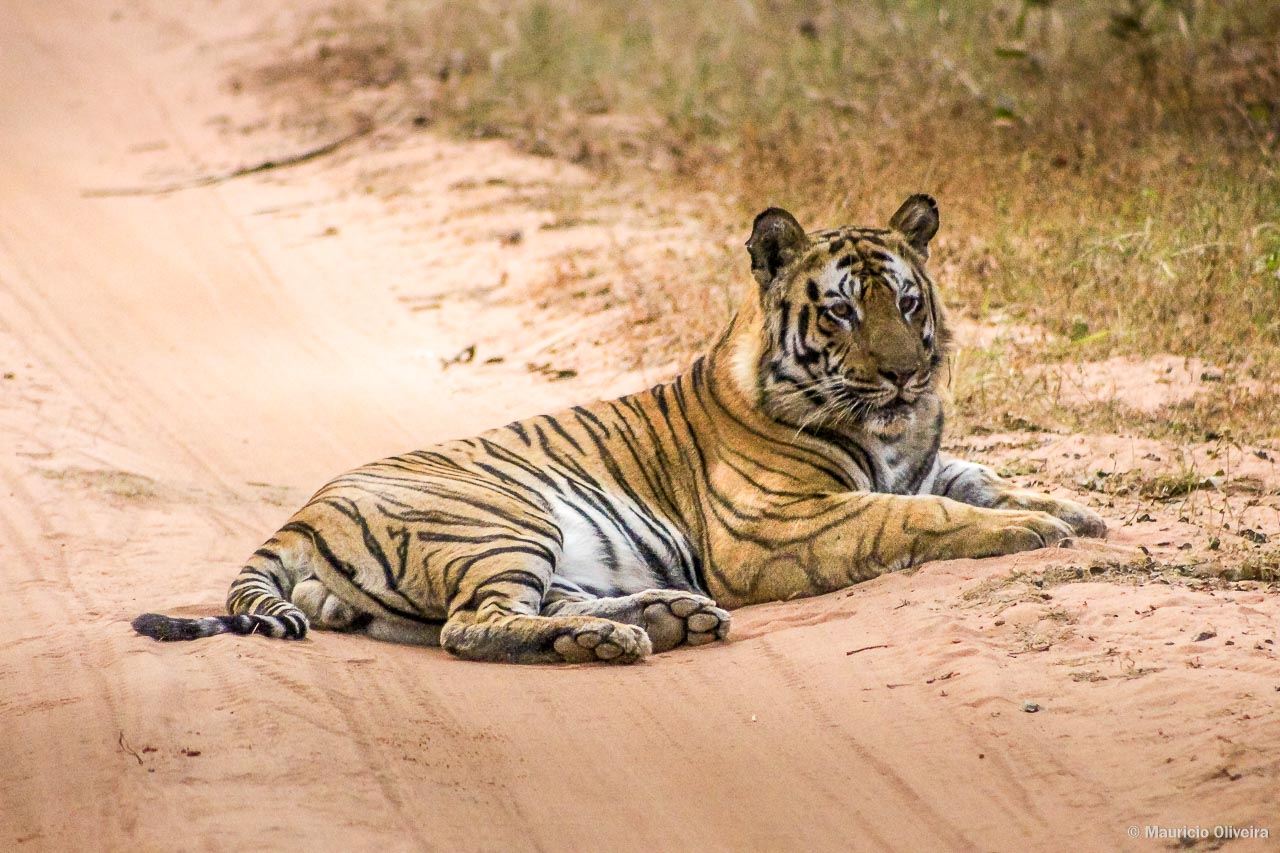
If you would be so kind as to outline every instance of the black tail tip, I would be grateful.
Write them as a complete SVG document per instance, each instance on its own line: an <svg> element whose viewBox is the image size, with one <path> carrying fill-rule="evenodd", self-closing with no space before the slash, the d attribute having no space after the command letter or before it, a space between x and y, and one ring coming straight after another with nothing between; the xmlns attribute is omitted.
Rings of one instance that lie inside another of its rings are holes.
<svg viewBox="0 0 1280 853"><path fill-rule="evenodd" d="M161 641L189 641L228 632L241 635L259 633L270 637L288 639L304 639L309 625L301 612L278 616L268 616L256 614L246 614L215 616L191 619L170 617L153 613L143 614L132 621L132 626L139 634Z"/></svg>
<svg viewBox="0 0 1280 853"><path fill-rule="evenodd" d="M158 641L173 641L198 639L210 635L199 620L174 618L152 613L139 615L131 624L135 631Z"/></svg>

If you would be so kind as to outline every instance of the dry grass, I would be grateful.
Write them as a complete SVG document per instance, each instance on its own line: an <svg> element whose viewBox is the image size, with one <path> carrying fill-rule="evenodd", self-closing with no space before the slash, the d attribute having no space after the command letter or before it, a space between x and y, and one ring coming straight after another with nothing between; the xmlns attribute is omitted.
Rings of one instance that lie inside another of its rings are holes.
<svg viewBox="0 0 1280 853"><path fill-rule="evenodd" d="M1044 331L1040 343L972 352L953 370L952 387L962 424L979 426L1009 419L1079 428L1129 420L1130 412L1062 407L1021 413L1020 364L1029 360L1096 359L1121 351L1195 354L1265 380L1280 362L1280 182L1275 171L1280 122L1280 6L1248 0L1018 0L857 4L754 0L641 4L610 0L519 0L510 3L390 0L377 6L342 3L317 16L295 55L264 71L264 80L308 83L308 90L362 98L386 120L442 123L462 134L505 137L531 152L568 158L597 170L614 195L657 183L676 198L694 199L700 228L713 238L663 268L619 250L594 264L617 269L611 288L640 305L631 336L641 345L680 355L699 348L723 319L723 310L668 310L691 302L725 305L745 275L740 242L752 215L767 204L785 205L812 227L849 222L881 222L905 194L924 189L940 198L944 219L934 268L955 314L980 319L994 312ZM1180 408L1135 420L1151 432L1204 434L1225 418L1240 438L1275 435L1277 395L1228 389ZM565 281L593 264L569 259L553 292L590 290Z"/></svg>
<svg viewBox="0 0 1280 853"><path fill-rule="evenodd" d="M1076 402L1062 399L1054 375L1037 369L1047 362L1063 359L1064 344L1051 338L1026 344L999 343L986 347L962 348L953 355L949 380L954 425L963 433L1023 431L1063 431L1110 434L1133 434L1190 443L1231 439L1243 442L1265 442L1280 437L1280 395L1273 380L1254 383L1227 381L1203 385L1187 399L1148 409L1132 406L1122 397ZM1218 354L1223 363L1236 363L1238 379L1275 369L1280 354L1274 344L1258 340L1238 356ZM1191 341L1180 354L1208 354L1220 345L1206 339L1197 350ZM1132 348L1139 353L1159 350L1140 346L1140 340Z"/></svg>

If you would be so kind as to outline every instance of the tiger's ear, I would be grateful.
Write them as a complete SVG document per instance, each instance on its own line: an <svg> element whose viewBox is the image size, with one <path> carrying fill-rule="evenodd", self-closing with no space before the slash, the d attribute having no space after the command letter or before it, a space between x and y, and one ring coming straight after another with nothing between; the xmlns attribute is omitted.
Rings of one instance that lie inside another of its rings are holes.
<svg viewBox="0 0 1280 853"><path fill-rule="evenodd" d="M751 235L746 245L750 254L752 273L762 288L767 287L774 279L782 268L797 258L809 243L807 235L794 216L784 209L771 207L764 211L755 218Z"/></svg>
<svg viewBox="0 0 1280 853"><path fill-rule="evenodd" d="M928 244L939 228L939 216L936 202L931 196L924 194L915 194L908 198L890 219L889 226L903 235L911 247L924 258L928 259Z"/></svg>

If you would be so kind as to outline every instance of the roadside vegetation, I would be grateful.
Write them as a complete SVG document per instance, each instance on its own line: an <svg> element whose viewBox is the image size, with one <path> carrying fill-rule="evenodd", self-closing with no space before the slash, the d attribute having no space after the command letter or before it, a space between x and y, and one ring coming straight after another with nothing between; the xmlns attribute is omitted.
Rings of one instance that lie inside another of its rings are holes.
<svg viewBox="0 0 1280 853"><path fill-rule="evenodd" d="M644 332L696 351L721 321L738 279L741 234L756 211L771 203L786 206L812 227L848 222L881 222L910 191L928 190L940 199L944 218L935 270L958 319L995 316L1042 331L1034 345L1005 346L966 358L952 382L960 414L977 417L1005 390L1001 375L1027 361L1099 359L1116 353L1168 352L1212 360L1234 375L1268 379L1280 363L1280 189L1276 156L1280 125L1280 6L1248 0L1028 0L852 3L749 0L646 4L609 0L535 0L477 3L448 0L390 0L382 4L339 3L316 15L297 53L265 73L274 78L313 77L314 88L347 98L358 89L389 117L446 126L458 135L507 138L525 150L584 163L621 191L658 184L698 201L697 214L721 240L702 249L691 268L645 279L640 295L658 306L720 306L719 310L652 312ZM1212 421L1239 434L1270 438L1280 412L1272 393L1234 393L1228 381L1191 411L1153 421L1150 429L1195 430ZM1085 426L1094 416L1066 409L1055 414L1067 426Z"/></svg>

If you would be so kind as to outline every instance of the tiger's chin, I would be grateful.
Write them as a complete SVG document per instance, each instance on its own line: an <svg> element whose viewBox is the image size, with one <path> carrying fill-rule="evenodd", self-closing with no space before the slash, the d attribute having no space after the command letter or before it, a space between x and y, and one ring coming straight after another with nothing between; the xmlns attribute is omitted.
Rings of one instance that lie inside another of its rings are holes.
<svg viewBox="0 0 1280 853"><path fill-rule="evenodd" d="M918 408L919 399L910 401L898 396L884 405L871 409L862 418L861 425L865 431L882 438L893 438L904 434L914 421Z"/></svg>

